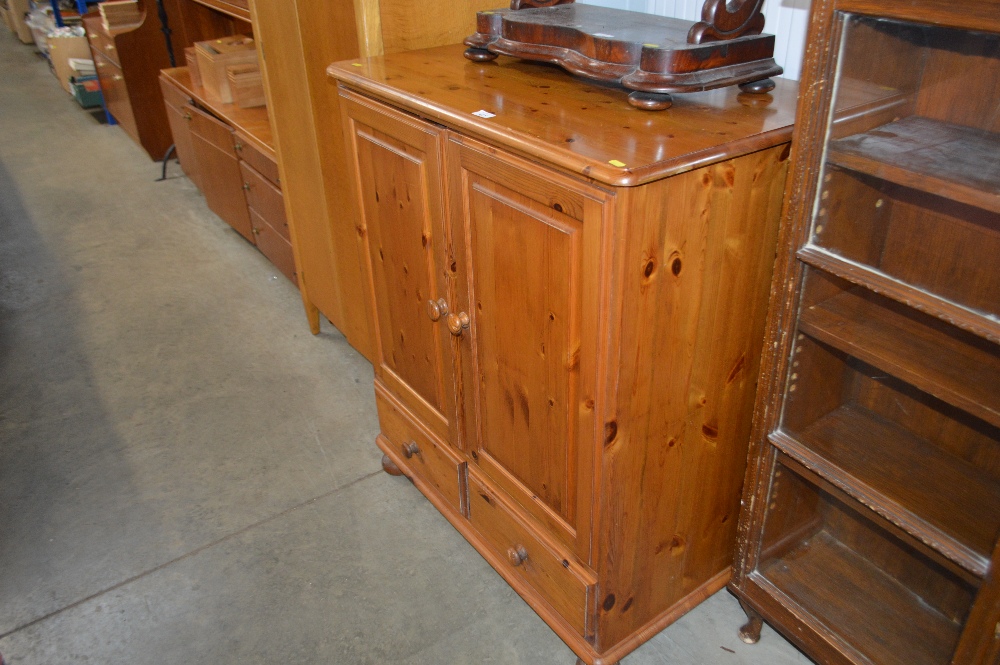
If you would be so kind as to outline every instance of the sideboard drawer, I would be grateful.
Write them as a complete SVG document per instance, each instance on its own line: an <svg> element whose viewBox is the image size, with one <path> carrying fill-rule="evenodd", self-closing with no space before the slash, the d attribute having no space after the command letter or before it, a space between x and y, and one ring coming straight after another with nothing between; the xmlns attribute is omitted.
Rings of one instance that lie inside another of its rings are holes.
<svg viewBox="0 0 1000 665"><path fill-rule="evenodd" d="M254 210L282 235L286 241L290 241L290 237L282 192L272 184L260 173L242 160L240 166L243 179L243 184L248 206Z"/></svg>
<svg viewBox="0 0 1000 665"><path fill-rule="evenodd" d="M277 162L274 158L268 156L263 153L251 143L240 131L235 131L235 148L241 159L249 164L274 185L280 188L280 180Z"/></svg>
<svg viewBox="0 0 1000 665"><path fill-rule="evenodd" d="M596 582L593 573L576 561L574 556L551 541L544 542L526 522L501 497L473 474L469 474L469 517L471 522L509 569L519 575L547 601L557 613L582 635L586 634L588 602Z"/></svg>
<svg viewBox="0 0 1000 665"><path fill-rule="evenodd" d="M381 428L381 436L388 440L401 458L403 473L415 475L435 488L455 509L464 514L465 479L467 463L423 428L418 426L415 421L386 389L376 381L376 400Z"/></svg>

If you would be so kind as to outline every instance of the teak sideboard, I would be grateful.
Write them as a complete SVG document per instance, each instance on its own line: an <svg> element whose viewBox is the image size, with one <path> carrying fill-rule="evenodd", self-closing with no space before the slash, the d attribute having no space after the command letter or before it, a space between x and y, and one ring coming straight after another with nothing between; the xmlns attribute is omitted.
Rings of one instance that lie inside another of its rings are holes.
<svg viewBox="0 0 1000 665"><path fill-rule="evenodd" d="M582 81L549 66L502 57L492 63L469 62L458 45L333 64L328 73L340 82L341 107L374 307L376 394L382 432L377 439L387 472L405 474L587 664L615 662L729 581L797 87L782 79L770 97L740 95L736 88L679 96L669 111L652 114L628 106L625 91Z"/></svg>

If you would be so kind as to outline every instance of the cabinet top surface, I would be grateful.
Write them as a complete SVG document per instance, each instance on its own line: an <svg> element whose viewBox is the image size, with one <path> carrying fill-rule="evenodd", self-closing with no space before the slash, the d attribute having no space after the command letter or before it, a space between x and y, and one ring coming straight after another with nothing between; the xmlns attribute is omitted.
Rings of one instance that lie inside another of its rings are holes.
<svg viewBox="0 0 1000 665"><path fill-rule="evenodd" d="M697 93L673 95L673 106L665 111L652 112L635 109L626 102L628 89L575 77L556 67L502 56L489 63L474 63L463 57L464 45L450 46L333 63L327 73L345 85L479 138L613 186L634 186L789 141L794 119L798 84L778 78L771 95L747 95L732 87ZM479 110L496 115L487 119L472 115Z"/></svg>
<svg viewBox="0 0 1000 665"><path fill-rule="evenodd" d="M276 152L267 107L241 108L235 104L225 103L215 97L210 96L203 87L194 85L187 66L161 70L161 76L187 93L190 97L238 130L252 142L256 148L276 160Z"/></svg>

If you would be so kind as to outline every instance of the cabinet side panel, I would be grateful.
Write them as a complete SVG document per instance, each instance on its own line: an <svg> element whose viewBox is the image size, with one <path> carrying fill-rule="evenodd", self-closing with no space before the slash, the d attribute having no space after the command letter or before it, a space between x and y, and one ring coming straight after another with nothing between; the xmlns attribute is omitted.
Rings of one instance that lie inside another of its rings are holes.
<svg viewBox="0 0 1000 665"><path fill-rule="evenodd" d="M630 224L620 279L622 298L621 336L616 411L610 415L602 462L603 505L600 528L598 646L604 651L652 623L731 565L745 465L788 152L784 145L625 191L628 201L618 222ZM633 598L631 589L645 590Z"/></svg>

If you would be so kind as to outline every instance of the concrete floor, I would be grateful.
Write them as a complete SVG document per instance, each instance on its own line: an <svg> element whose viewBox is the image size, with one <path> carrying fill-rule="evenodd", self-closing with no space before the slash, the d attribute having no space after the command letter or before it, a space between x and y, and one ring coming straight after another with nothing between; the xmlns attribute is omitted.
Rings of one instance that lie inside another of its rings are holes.
<svg viewBox="0 0 1000 665"><path fill-rule="evenodd" d="M119 128L103 126L62 91L34 50L0 29L0 649L9 665L253 663L574 664L574 655L407 481L380 472L371 367L328 325L319 337L310 336L298 293L267 261L206 208L203 198L173 164L167 182L154 182L160 170ZM810 662L768 627L759 645L746 647L735 636L743 616L732 596L722 591L625 659L623 665L694 663L791 665Z"/></svg>

